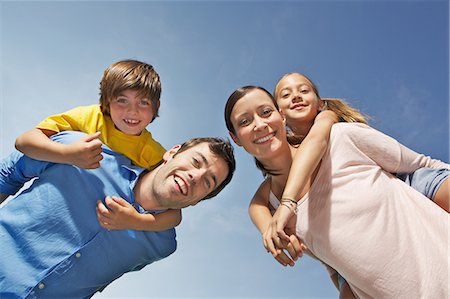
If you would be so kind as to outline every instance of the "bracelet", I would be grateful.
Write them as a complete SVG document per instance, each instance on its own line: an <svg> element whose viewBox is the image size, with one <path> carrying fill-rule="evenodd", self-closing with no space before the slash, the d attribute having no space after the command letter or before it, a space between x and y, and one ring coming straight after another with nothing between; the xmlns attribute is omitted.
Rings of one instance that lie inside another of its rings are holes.
<svg viewBox="0 0 450 299"><path fill-rule="evenodd" d="M296 205L297 205L298 202L295 200L291 198L283 197L282 198L280 202L287 202L292 203Z"/></svg>
<svg viewBox="0 0 450 299"><path fill-rule="evenodd" d="M296 210L294 206L290 205L289 206L286 202L282 202L280 205L287 207L292 213L296 214Z"/></svg>

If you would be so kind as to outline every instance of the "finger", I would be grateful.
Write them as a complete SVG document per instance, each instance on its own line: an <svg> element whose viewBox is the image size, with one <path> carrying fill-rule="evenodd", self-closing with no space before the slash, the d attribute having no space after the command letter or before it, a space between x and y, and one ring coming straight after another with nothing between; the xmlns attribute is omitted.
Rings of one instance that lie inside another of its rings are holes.
<svg viewBox="0 0 450 299"><path fill-rule="evenodd" d="M127 206L130 204L127 201L120 197L114 196L112 196L112 200L119 205L123 207Z"/></svg>
<svg viewBox="0 0 450 299"><path fill-rule="evenodd" d="M88 142L98 139L101 134L100 132L96 132L92 134L90 134L84 138L82 140L86 142Z"/></svg>
<svg viewBox="0 0 450 299"><path fill-rule="evenodd" d="M297 261L300 256L302 255L301 251L297 251L298 247L297 249L294 244L290 243L288 245L287 243L286 249L290 257L293 261Z"/></svg>
<svg viewBox="0 0 450 299"><path fill-rule="evenodd" d="M265 239L266 243L266 247L267 245L266 249L274 256L276 256L278 253L278 251L274 244L274 243L271 237L268 237Z"/></svg>
<svg viewBox="0 0 450 299"><path fill-rule="evenodd" d="M287 265L291 266L291 267L295 265L294 261L289 258L285 253L284 251L280 251L280 253L275 257L277 261L281 263L282 265L287 266Z"/></svg>
<svg viewBox="0 0 450 299"><path fill-rule="evenodd" d="M104 216L108 215L110 214L110 210L102 203L104 202L98 201L97 202L97 208L100 214Z"/></svg>
<svg viewBox="0 0 450 299"><path fill-rule="evenodd" d="M288 246L292 246L292 250L289 250L289 248L287 248L290 255L294 260L295 262L299 257L303 256L303 250L304 246L301 245L303 245L297 237L296 235L291 235L290 237L290 241L288 245ZM295 255L291 254L291 252L295 253Z"/></svg>
<svg viewBox="0 0 450 299"><path fill-rule="evenodd" d="M109 210L113 213L117 211L121 206L115 201L110 197L108 195L105 199L106 206L107 206Z"/></svg>

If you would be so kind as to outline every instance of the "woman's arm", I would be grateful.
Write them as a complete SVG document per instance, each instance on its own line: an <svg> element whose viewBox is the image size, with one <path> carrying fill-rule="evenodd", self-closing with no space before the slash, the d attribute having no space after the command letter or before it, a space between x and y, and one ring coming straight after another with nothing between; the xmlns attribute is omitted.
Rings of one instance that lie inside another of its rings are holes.
<svg viewBox="0 0 450 299"><path fill-rule="evenodd" d="M283 192L282 198L291 199L297 201L301 198L302 192L323 156L328 146L332 125L338 121L337 115L332 111L323 111L317 115L313 125L305 138L302 142L297 150L293 160L286 185Z"/></svg>
<svg viewBox="0 0 450 299"><path fill-rule="evenodd" d="M269 248L272 248L273 244L268 245L265 240L271 235L270 225L272 217L272 212L270 208L269 200L270 184L270 179L266 179L260 186L253 197L250 204L249 209L250 218L260 232L262 236L264 246L268 252L270 252ZM285 266L289 265L294 266L297 259L303 255L303 251L307 249L305 245L294 235L290 235L288 241L284 244L283 248L275 249L272 255L281 265ZM286 253L283 249L286 249L289 256Z"/></svg>
<svg viewBox="0 0 450 299"><path fill-rule="evenodd" d="M17 150L34 159L56 163L71 164L86 169L99 168L99 162L102 158L101 149L102 142L97 138L101 135L99 132L89 135L71 144L62 144L51 140L49 137L55 134L56 132L49 130L35 128L17 137L15 145Z"/></svg>
<svg viewBox="0 0 450 299"><path fill-rule="evenodd" d="M136 211L136 209L129 203L123 199L115 196L111 197L107 196L105 200L107 207L100 201L98 202L96 210L98 219L101 226L109 230L114 229L118 230L127 229L149 231L163 231L178 226L182 219L181 210L178 209L170 210L157 214L142 214Z"/></svg>

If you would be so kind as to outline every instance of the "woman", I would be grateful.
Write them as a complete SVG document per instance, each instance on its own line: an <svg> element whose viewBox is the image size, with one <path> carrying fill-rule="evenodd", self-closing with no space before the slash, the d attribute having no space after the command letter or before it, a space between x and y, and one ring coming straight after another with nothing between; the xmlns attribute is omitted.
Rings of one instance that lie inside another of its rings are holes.
<svg viewBox="0 0 450 299"><path fill-rule="evenodd" d="M399 144L393 139L363 124L340 123L333 126L330 137L330 142L319 165L314 169L305 186L305 194L300 200L298 206L287 199L282 201L279 208L290 213L297 212L296 224L292 221L289 226L295 225L296 234L316 257L342 274L348 282L353 292L360 297L418 297L440 298L448 297L447 283L448 279L447 255L448 237L448 214L389 173L405 172L409 173L421 167L446 168L446 164L418 154ZM232 139L255 157L260 167L270 175L261 186L259 191L272 199L281 198L295 151L287 142L284 121L272 96L262 88L249 86L237 90L229 97L225 111L225 119ZM270 212L264 220L254 220L258 227L266 225ZM275 239L277 246L281 247L279 240ZM434 246L426 246L430 241Z"/></svg>

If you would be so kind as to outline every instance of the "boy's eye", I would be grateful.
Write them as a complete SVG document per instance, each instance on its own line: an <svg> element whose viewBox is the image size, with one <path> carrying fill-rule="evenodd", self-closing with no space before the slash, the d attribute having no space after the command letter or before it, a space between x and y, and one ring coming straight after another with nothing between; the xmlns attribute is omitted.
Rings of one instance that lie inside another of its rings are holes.
<svg viewBox="0 0 450 299"><path fill-rule="evenodd" d="M121 97L117 98L116 99L115 101L120 104L125 104L129 101L125 98L119 98Z"/></svg>
<svg viewBox="0 0 450 299"><path fill-rule="evenodd" d="M208 190L209 189L211 188L211 184L208 178L205 178L205 184Z"/></svg>
<svg viewBox="0 0 450 299"><path fill-rule="evenodd" d="M146 107L150 105L150 101L146 100L141 100L139 104L142 106Z"/></svg>

